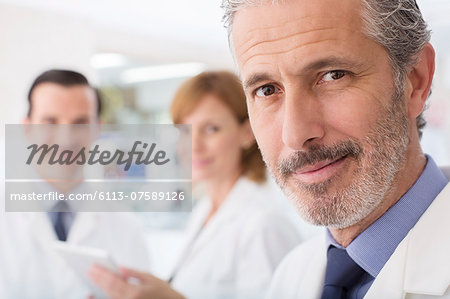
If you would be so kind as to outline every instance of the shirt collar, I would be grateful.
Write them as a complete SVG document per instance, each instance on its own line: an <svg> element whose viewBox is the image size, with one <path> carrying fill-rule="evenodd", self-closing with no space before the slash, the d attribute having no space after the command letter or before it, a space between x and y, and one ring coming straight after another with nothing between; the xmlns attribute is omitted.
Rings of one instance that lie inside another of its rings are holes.
<svg viewBox="0 0 450 299"><path fill-rule="evenodd" d="M432 202L442 190L448 182L447 179L430 156L426 155L427 159L427 163L425 168L422 173L414 184L391 208L351 242L346 249L350 257L360 266L373 277L377 276L395 250L398 245L413 227ZM342 248L334 239L327 228L326 236L327 244Z"/></svg>

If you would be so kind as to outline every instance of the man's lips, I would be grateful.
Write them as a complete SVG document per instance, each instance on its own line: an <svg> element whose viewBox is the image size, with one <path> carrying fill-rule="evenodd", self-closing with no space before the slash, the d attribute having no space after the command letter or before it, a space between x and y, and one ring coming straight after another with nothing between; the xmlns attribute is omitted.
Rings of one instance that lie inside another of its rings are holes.
<svg viewBox="0 0 450 299"><path fill-rule="evenodd" d="M327 160L319 162L313 165L309 165L298 169L292 175L298 180L306 184L315 184L323 182L335 175L339 170L341 170L347 160L348 155L347 155L332 161Z"/></svg>
<svg viewBox="0 0 450 299"><path fill-rule="evenodd" d="M331 161L329 160L325 160L317 163L313 165L308 165L304 167L300 168L295 171L296 174L305 174L307 173L316 171L328 166L329 165L334 163L346 157L347 156L344 156Z"/></svg>

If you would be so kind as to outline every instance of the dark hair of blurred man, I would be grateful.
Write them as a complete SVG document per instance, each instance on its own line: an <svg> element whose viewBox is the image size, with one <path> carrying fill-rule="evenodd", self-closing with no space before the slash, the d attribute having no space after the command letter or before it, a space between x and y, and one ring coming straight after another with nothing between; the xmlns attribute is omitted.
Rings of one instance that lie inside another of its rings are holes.
<svg viewBox="0 0 450 299"><path fill-rule="evenodd" d="M102 107L99 92L93 87L89 83L85 76L75 71L67 70L52 69L45 72L38 76L33 83L29 91L28 96L29 107L25 123L42 124L86 124L98 122Z"/></svg>

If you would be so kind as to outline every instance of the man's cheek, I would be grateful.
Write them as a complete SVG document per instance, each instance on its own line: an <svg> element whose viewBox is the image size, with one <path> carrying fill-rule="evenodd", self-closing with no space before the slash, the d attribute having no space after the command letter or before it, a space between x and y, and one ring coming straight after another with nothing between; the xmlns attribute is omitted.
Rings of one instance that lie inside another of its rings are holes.
<svg viewBox="0 0 450 299"><path fill-rule="evenodd" d="M281 141L281 135L278 129L279 127L276 122L272 117L272 115L268 114L261 113L258 109L253 109L249 106L249 113L251 126L256 140L261 151L265 159L272 158Z"/></svg>
<svg viewBox="0 0 450 299"><path fill-rule="evenodd" d="M276 165L277 159L278 161L277 141L273 138L271 138L271 134L261 134L260 136L256 138L261 152L265 161L265 162L269 164L268 166L271 166Z"/></svg>

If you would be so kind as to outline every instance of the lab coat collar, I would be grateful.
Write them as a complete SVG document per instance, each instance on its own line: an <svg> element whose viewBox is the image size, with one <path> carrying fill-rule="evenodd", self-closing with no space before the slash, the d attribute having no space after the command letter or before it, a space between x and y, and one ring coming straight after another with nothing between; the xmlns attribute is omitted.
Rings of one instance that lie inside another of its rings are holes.
<svg viewBox="0 0 450 299"><path fill-rule="evenodd" d="M450 184L449 183L434 201L430 207L430 211L422 217L414 228L412 229L407 252L408 257L405 269L405 292L410 293L437 295L444 295L450 284L450 243L448 237L448 230L450 226L450 217L447 215L450 210ZM437 218L436 215L443 215ZM426 235L426 240L423 239Z"/></svg>
<svg viewBox="0 0 450 299"><path fill-rule="evenodd" d="M215 219L227 219L236 215L239 208L242 207L244 202L253 200L254 196L257 196L257 192L253 192L252 192L255 187L256 183L252 182L247 177L241 176L236 182L233 186L222 205L219 209L216 214L211 220L211 222ZM252 195L251 193L256 193Z"/></svg>
<svg viewBox="0 0 450 299"><path fill-rule="evenodd" d="M243 206L245 206L246 202L253 199L247 194L252 191L255 183L252 182L244 177L241 176L230 191L222 205L214 216L198 235L198 239L194 243L190 255L191 256L195 254L198 250L214 236L216 231L221 228L224 224L231 220L241 211ZM200 229L204 222L204 221L208 214L211 206L207 203L207 208L203 207L203 215L200 216L201 221L199 221L197 229Z"/></svg>
<svg viewBox="0 0 450 299"><path fill-rule="evenodd" d="M46 212L24 212L20 214L25 218L24 221L28 221L29 229L34 240L38 243L44 248L48 248L53 241L57 240L56 233L55 233L50 220Z"/></svg>
<svg viewBox="0 0 450 299"><path fill-rule="evenodd" d="M300 283L299 290L302 291L298 294L298 298L320 298L323 289L323 285L325 276L325 272L327 261L327 245L324 233L316 238L318 238L317 242L319 242L318 249L314 253L306 269L305 273L316 273L319 275L305 275L304 279Z"/></svg>
<svg viewBox="0 0 450 299"><path fill-rule="evenodd" d="M31 234L35 240L43 246L46 247L51 243L57 239L57 238L50 220L46 212L23 212L22 215L28 223ZM81 243L98 229L98 225L100 213L95 212L83 212L77 214L74 221L68 236L67 242L74 243Z"/></svg>
<svg viewBox="0 0 450 299"><path fill-rule="evenodd" d="M88 238L93 234L100 229L98 226L100 219L101 213L97 212L78 212L68 237L69 242L79 244L84 243L83 241Z"/></svg>
<svg viewBox="0 0 450 299"><path fill-rule="evenodd" d="M450 218L447 214L450 209L450 184L447 185L436 198L414 227L399 245L394 253L388 261L375 280L365 297L366 299L385 298L404 298L405 293L425 295L444 295L449 286L450 270L448 266L450 263L450 243L448 239L448 229L450 226Z"/></svg>
<svg viewBox="0 0 450 299"><path fill-rule="evenodd" d="M29 221L30 229L34 238L43 245L51 242L57 239L57 237L50 220L46 212L29 212L23 214L27 219ZM96 226L98 221L99 213L87 212L82 213L76 213L74 221L69 233L67 241L71 243L78 243L87 238L96 230ZM56 190L48 183L44 182L39 185L40 192L47 192ZM82 183L69 192L76 193L80 193L86 190L86 186ZM51 209L51 206L56 204L58 202L48 202L44 204L47 206L47 210ZM76 204L80 205L84 204L83 202L79 203L77 202L73 203L69 201L65 201L70 205L74 205Z"/></svg>

